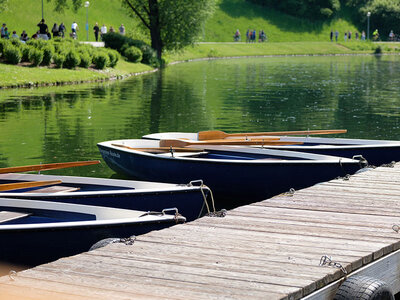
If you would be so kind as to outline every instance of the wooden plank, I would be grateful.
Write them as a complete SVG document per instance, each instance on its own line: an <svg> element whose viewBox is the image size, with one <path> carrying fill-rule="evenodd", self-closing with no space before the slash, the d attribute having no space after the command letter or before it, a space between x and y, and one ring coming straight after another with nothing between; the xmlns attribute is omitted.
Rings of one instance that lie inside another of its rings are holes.
<svg viewBox="0 0 400 300"><path fill-rule="evenodd" d="M348 180L335 180L295 192L292 196L281 196L229 211L225 218L212 218L206 217L184 225L178 225L162 231L154 231L138 237L133 245L115 244L84 254L64 259L20 273L15 282L0 278L0 291L13 291L12 288L36 287L44 293L85 296L101 299L152 298L162 298L166 295L172 299L298 299L319 290L321 295L331 295L343 273L340 269L319 265L322 255L329 255L349 272L353 273L359 270L373 270L374 261L386 261L374 270L380 277L385 271L386 264L392 264L390 271L396 290L400 290L397 261L384 259L399 251L400 243L399 235L392 229L393 224L400 223L399 188L400 168L396 166L387 172L367 172L355 175Z"/></svg>
<svg viewBox="0 0 400 300"><path fill-rule="evenodd" d="M73 285L78 295L85 295L87 289L117 292L123 291L128 299L135 298L135 295L142 294L148 296L152 296L161 297L166 295L172 299L205 299L206 296L212 299L231 298L243 298L246 293L256 299L262 299L263 295L272 299L276 299L285 298L285 294L278 294L264 290L260 291L256 289L246 290L235 285L228 288L224 288L211 280L207 283L193 281L192 278L186 278L182 281L175 281L169 275L173 276L173 273L161 274L161 277L154 276L152 272L142 276L134 275L135 267L126 268L123 266L115 266L113 272L109 272L103 267L102 263L98 263L95 272L88 271L85 267L90 267L90 264L83 266L74 264L74 261L69 259L70 263L66 265L66 269L62 270L41 266L29 271L18 277L18 282L21 278L25 279L34 280L45 289L49 282L57 283L51 289L64 289L64 284ZM261 285L256 282L251 285L256 288ZM157 270L153 270L158 274Z"/></svg>

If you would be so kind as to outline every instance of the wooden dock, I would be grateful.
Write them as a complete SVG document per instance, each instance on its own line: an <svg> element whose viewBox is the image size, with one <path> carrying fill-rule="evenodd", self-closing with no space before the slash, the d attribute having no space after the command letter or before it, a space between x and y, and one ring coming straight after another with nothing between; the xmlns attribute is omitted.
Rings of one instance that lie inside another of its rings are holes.
<svg viewBox="0 0 400 300"><path fill-rule="evenodd" d="M308 299L331 299L345 273L350 275L359 272L390 280L395 293L400 291L399 275L400 265L400 235L397 231L400 225L400 163L392 167L382 167L352 176L348 179L338 179L288 194L228 211L226 217L204 217L195 221L137 237L133 244L115 243L96 250L60 260L9 276L0 277L0 299L214 299L298 299L304 297ZM331 264L320 265L322 256L330 257Z"/></svg>

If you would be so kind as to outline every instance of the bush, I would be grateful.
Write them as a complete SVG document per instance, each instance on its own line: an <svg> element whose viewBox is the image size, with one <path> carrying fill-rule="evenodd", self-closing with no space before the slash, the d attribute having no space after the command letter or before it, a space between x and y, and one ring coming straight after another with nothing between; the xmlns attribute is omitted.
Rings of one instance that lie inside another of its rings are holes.
<svg viewBox="0 0 400 300"><path fill-rule="evenodd" d="M4 57L6 61L7 62L13 64L18 64L21 60L22 56L21 52L18 47L12 45L8 45L4 50Z"/></svg>
<svg viewBox="0 0 400 300"><path fill-rule="evenodd" d="M135 40L129 37L121 35L117 33L108 33L102 36L105 43L105 47L117 50L119 53L124 54L128 47L134 46L140 49L142 53L142 58L141 62L145 64L153 65L154 66L158 66L159 64L156 53L149 45L144 42L140 40Z"/></svg>
<svg viewBox="0 0 400 300"><path fill-rule="evenodd" d="M21 62L27 62L31 61L29 59L29 52L31 48L32 50L32 47L27 45L22 45L21 51L22 49L22 55Z"/></svg>
<svg viewBox="0 0 400 300"><path fill-rule="evenodd" d="M38 49L42 49L47 46L49 45L50 41L46 41L41 39L31 39L27 41L26 44L34 47Z"/></svg>
<svg viewBox="0 0 400 300"><path fill-rule="evenodd" d="M19 39L15 38L10 38L10 40L9 40L11 44L15 46L20 49L21 49L21 47L23 44Z"/></svg>
<svg viewBox="0 0 400 300"><path fill-rule="evenodd" d="M9 40L4 39L0 39L0 55L4 55L4 50L9 44L10 46L10 44Z"/></svg>
<svg viewBox="0 0 400 300"><path fill-rule="evenodd" d="M29 51L28 58L29 56L29 61L31 62L33 66L38 66L43 60L43 58L44 54L42 50L32 47Z"/></svg>
<svg viewBox="0 0 400 300"><path fill-rule="evenodd" d="M125 50L124 55L127 59L129 61L135 63L137 63L141 61L143 56L142 53L142 51L138 48L134 46L131 46Z"/></svg>
<svg viewBox="0 0 400 300"><path fill-rule="evenodd" d="M54 55L54 48L50 46L47 46L42 49L43 51L43 58L42 65L46 65L46 66L50 65L52 59Z"/></svg>
<svg viewBox="0 0 400 300"><path fill-rule="evenodd" d="M65 57L65 61L63 66L70 69L74 69L76 67L80 64L80 58L78 54L74 51L72 50L68 52Z"/></svg>
<svg viewBox="0 0 400 300"><path fill-rule="evenodd" d="M102 69L106 68L107 65L109 65L109 56L105 53L99 53L94 57L93 62L95 65L96 69Z"/></svg>
<svg viewBox="0 0 400 300"><path fill-rule="evenodd" d="M66 58L65 59L65 55L56 53L57 54L54 54L53 60L57 68L62 68Z"/></svg>
<svg viewBox="0 0 400 300"><path fill-rule="evenodd" d="M118 62L120 57L119 53L117 51L113 50L110 50L110 48L107 52L110 61L108 66L114 68Z"/></svg>
<svg viewBox="0 0 400 300"><path fill-rule="evenodd" d="M146 44L145 44L140 47L139 47L143 54L143 57L141 62L145 64L151 65L155 67L159 67L159 63L157 57L156 51L148 45Z"/></svg>
<svg viewBox="0 0 400 300"><path fill-rule="evenodd" d="M91 64L92 60L91 56L87 53L85 52L81 52L79 56L80 56L80 62L79 66L87 69Z"/></svg>

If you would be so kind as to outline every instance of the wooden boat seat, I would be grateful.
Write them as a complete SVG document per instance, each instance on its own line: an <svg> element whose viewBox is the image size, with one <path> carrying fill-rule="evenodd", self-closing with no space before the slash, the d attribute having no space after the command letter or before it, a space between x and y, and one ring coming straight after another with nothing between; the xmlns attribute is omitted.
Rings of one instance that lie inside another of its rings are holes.
<svg viewBox="0 0 400 300"><path fill-rule="evenodd" d="M61 186L49 186L51 187L46 187L38 189L27 191L24 193L58 193L71 192L79 190L80 189L75 187Z"/></svg>
<svg viewBox="0 0 400 300"><path fill-rule="evenodd" d="M8 211L0 211L0 223L3 223L9 221L18 219L26 217L30 215L29 213L12 212Z"/></svg>
<svg viewBox="0 0 400 300"><path fill-rule="evenodd" d="M209 152L202 151L198 151L200 152L175 152L173 153L174 157L195 157L199 155L207 154ZM166 153L157 154L160 156L164 156L171 157L171 153L169 152L164 152Z"/></svg>

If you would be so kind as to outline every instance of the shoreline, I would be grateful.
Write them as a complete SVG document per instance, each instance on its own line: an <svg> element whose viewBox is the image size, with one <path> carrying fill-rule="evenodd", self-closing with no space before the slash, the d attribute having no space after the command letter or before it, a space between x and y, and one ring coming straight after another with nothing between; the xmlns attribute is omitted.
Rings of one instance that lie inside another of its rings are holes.
<svg viewBox="0 0 400 300"><path fill-rule="evenodd" d="M333 44L330 42L302 42L287 43L237 44L216 43L198 44L183 51L178 53L166 53L167 67L180 63L224 59L255 58L292 57L321 56L357 56L380 55L400 55L400 43L395 43L391 44L392 50L377 54L372 52L371 48L365 49L352 49L352 45L358 45L355 43L345 45L338 43ZM121 80L134 76L138 76L156 72L160 69L141 64L135 64L124 61L120 61L115 69L109 69L105 71L97 71L84 69L76 70L40 68L34 68L4 64L0 64L0 71L8 75L2 84L0 74L0 90L13 89L25 89L39 87L46 87L85 84ZM22 77L14 82L10 82L9 77L13 79L18 76ZM370 44L369 47L382 46L379 44ZM359 44L367 46L369 44L361 43Z"/></svg>

